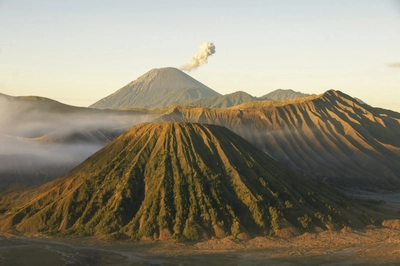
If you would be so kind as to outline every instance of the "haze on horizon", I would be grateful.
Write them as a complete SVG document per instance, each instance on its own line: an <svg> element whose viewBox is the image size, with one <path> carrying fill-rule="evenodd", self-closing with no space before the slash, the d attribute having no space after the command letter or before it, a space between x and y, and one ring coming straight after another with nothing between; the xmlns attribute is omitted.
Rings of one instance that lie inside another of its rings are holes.
<svg viewBox="0 0 400 266"><path fill-rule="evenodd" d="M153 68L172 66L178 67L197 51L199 44L210 41L214 43L218 51L207 64L189 74L218 93L225 94L241 90L256 96L261 96L279 88L318 94L330 89L340 90L373 106L400 111L400 58L398 26L400 21L400 4L398 0L373 1L369 0L345 2L341 1L253 1L249 3L235 0L228 5L209 1L191 2L170 1L134 2L123 0L111 2L103 1L55 1L45 0L38 2L24 0L0 0L0 93L12 95L39 95L77 106L87 106L112 93Z"/></svg>

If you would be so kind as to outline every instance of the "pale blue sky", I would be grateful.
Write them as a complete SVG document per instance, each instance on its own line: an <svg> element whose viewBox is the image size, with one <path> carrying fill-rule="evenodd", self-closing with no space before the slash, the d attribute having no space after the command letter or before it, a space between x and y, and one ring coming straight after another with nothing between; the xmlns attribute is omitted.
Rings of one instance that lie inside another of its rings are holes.
<svg viewBox="0 0 400 266"><path fill-rule="evenodd" d="M0 92L11 95L38 95L48 97L72 105L87 106L112 93L151 69L170 66L177 67L187 62L197 51L200 43L210 41L216 45L216 54L209 58L209 63L188 74L222 94L242 90L258 97L279 88L318 94L330 89L340 90L352 96L357 97L374 106L400 111L400 66L388 67L389 63L400 63L400 0L351 0L277 1L163 1L39 0L0 0Z"/></svg>

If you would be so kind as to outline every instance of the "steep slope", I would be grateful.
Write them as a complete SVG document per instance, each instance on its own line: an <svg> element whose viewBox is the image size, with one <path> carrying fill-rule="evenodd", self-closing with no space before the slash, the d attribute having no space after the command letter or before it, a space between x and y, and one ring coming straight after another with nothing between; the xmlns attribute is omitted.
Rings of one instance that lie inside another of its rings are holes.
<svg viewBox="0 0 400 266"><path fill-rule="evenodd" d="M4 196L0 204L0 226L2 230L13 229L23 233L33 233L40 232L48 234L107 235L111 237L166 239L170 238L199 239L231 235L241 238L266 234L291 235L303 230L340 228L344 226L362 226L372 221L369 214L353 204L332 188L321 185L290 170L224 127L184 123L164 123L140 124L129 130L65 176L40 187L12 197L11 202Z"/></svg>
<svg viewBox="0 0 400 266"><path fill-rule="evenodd" d="M271 92L265 95L260 97L260 99L271 100L285 100L294 98L311 96L310 94L306 94L299 92L294 91L290 89L285 90L283 89L278 89L276 90Z"/></svg>
<svg viewBox="0 0 400 266"><path fill-rule="evenodd" d="M89 107L102 109L134 107L135 108L150 108L170 106L186 100L193 99L217 96L221 95L178 69L169 67L170 68L165 68L153 69L114 93L102 99Z"/></svg>
<svg viewBox="0 0 400 266"><path fill-rule="evenodd" d="M354 99L342 92L331 90L317 97L312 97L307 100L281 106L241 109L174 108L159 119L163 121L183 121L215 124L225 126L248 140L277 160L304 174L318 178L346 188L353 187L395 189L400 187L400 141L398 137L400 130L400 113L374 108L360 104Z"/></svg>
<svg viewBox="0 0 400 266"><path fill-rule="evenodd" d="M221 96L217 96L184 102L180 103L183 105L201 106L211 108L226 108L239 105L244 103L257 101L259 99L250 95L245 92L241 91L238 91L233 93Z"/></svg>

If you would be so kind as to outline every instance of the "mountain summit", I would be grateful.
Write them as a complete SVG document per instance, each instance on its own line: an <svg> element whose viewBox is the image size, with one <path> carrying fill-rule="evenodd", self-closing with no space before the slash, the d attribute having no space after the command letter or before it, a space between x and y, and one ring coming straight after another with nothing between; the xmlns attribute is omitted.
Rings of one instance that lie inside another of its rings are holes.
<svg viewBox="0 0 400 266"><path fill-rule="evenodd" d="M90 107L99 109L120 108L150 108L170 106L186 100L194 99L217 96L221 95L183 72L175 68L169 67L167 68L163 68L153 69L133 81L114 93L102 99L90 106Z"/></svg>
<svg viewBox="0 0 400 266"><path fill-rule="evenodd" d="M294 234L301 230L339 228L343 226L360 226L369 218L366 214L336 191L301 176L287 168L253 146L247 141L225 128L220 126L185 123L160 122L137 125L129 130L63 177L22 194L8 205L5 196L0 203L0 229L13 228L21 232L40 232L50 234L102 235L140 239L204 239L232 235L239 238L260 235Z"/></svg>

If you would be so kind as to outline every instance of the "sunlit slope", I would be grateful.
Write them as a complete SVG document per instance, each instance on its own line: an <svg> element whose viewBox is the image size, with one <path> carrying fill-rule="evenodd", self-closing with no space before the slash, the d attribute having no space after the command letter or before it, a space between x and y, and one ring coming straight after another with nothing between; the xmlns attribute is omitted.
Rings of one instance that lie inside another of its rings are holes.
<svg viewBox="0 0 400 266"><path fill-rule="evenodd" d="M201 98L217 96L221 95L183 72L175 68L169 67L167 68L160 68L151 70L112 94L98 101L89 107L101 109L120 108L149 108L162 107L174 105L184 101Z"/></svg>
<svg viewBox="0 0 400 266"><path fill-rule="evenodd" d="M305 174L323 179L335 184L344 186L394 188L400 188L400 114L395 112L371 107L359 104L356 100L339 91L330 90L321 95L295 99L276 106L270 101L249 103L231 109L215 109L178 107L173 109L159 119L166 121L183 121L215 124L225 126L248 140L279 161Z"/></svg>
<svg viewBox="0 0 400 266"><path fill-rule="evenodd" d="M242 138L225 128L213 125L162 122L137 125L132 128L63 177L15 197L9 202L5 196L0 203L0 226L1 230L14 229L21 232L54 234L105 235L112 237L129 237L135 239L166 239L170 238L199 239L232 235L241 238L258 235L293 235L302 230L343 228L343 226L358 227L373 221L368 213L353 204L333 189L319 184L298 174L274 160Z"/></svg>

